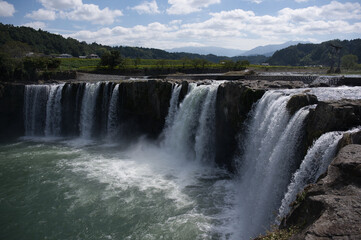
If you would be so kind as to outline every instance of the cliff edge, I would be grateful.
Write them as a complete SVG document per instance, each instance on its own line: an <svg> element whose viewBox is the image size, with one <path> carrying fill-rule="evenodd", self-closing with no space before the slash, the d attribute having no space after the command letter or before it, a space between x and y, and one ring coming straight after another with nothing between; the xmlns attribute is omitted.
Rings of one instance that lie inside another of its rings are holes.
<svg viewBox="0 0 361 240"><path fill-rule="evenodd" d="M361 218L361 145L352 144L343 147L328 168L327 172L318 180L316 184L312 184L305 188L304 192L300 194L298 199L289 215L282 221L281 228L288 228L292 226L300 226L300 232L290 238L294 240L307 239L348 239L352 240L361 239L361 226L360 222Z"/></svg>

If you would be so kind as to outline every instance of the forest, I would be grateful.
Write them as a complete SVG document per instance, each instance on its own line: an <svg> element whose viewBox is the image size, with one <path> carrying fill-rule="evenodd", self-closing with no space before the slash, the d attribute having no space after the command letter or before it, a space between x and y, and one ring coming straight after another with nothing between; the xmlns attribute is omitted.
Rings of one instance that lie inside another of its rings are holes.
<svg viewBox="0 0 361 240"><path fill-rule="evenodd" d="M158 49L137 47L119 46L107 46L95 43L88 44L69 37L68 39L60 35L50 33L41 29L37 30L27 27L18 27L11 25L5 25L0 22L0 44L1 52L5 52L12 51L23 55L28 52L32 52L41 53L47 55L62 54L66 53L71 55L74 57L85 56L91 54L95 54L102 56L105 52L113 50L119 51L122 56L126 58L137 59L135 58L148 59L158 59L179 60L183 58L196 59L194 58L204 59L214 63L218 63L222 60L231 58L209 54L205 55L186 53L172 53ZM264 56L257 56L243 57L240 56L232 58L233 61L242 60L247 60L255 64L264 62L268 58Z"/></svg>
<svg viewBox="0 0 361 240"><path fill-rule="evenodd" d="M352 40L334 40L328 41L318 44L300 44L292 46L275 52L271 58L267 61L272 65L295 66L302 66L319 65L330 66L333 62L337 62L345 56L350 55L357 57L356 63L361 63L361 39L356 39ZM335 51L335 46L340 50L337 54Z"/></svg>

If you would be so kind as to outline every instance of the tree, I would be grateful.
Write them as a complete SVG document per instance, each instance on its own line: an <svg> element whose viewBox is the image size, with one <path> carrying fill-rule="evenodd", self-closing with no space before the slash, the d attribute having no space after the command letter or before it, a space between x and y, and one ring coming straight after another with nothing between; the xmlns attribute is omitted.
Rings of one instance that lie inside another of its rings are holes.
<svg viewBox="0 0 361 240"><path fill-rule="evenodd" d="M348 54L349 55L344 55L341 59L341 66L346 69L351 69L356 67L357 66L358 58L356 55Z"/></svg>
<svg viewBox="0 0 361 240"><path fill-rule="evenodd" d="M189 63L190 59L187 57L182 57L181 60L183 69L184 67L185 69L185 66Z"/></svg>
<svg viewBox="0 0 361 240"><path fill-rule="evenodd" d="M220 62L222 63L220 64L223 64L223 68L227 69L228 70L233 70L235 66L235 63L231 60L224 60Z"/></svg>
<svg viewBox="0 0 361 240"><path fill-rule="evenodd" d="M192 60L192 64L195 69L200 68L198 67L202 65L202 60L198 58L196 58Z"/></svg>
<svg viewBox="0 0 361 240"><path fill-rule="evenodd" d="M134 64L136 68L137 68L140 63L141 63L141 60L138 56L135 60L134 58Z"/></svg>
<svg viewBox="0 0 361 240"><path fill-rule="evenodd" d="M109 66L110 69L114 69L115 67L115 66L119 65L124 62L124 60L121 56L119 51L112 50L114 51L108 51L103 54L101 58L100 65L103 66Z"/></svg>
<svg viewBox="0 0 361 240"><path fill-rule="evenodd" d="M201 67L202 65L202 69L204 69L206 65L210 64L208 63L210 62L205 59L201 59L200 62Z"/></svg>

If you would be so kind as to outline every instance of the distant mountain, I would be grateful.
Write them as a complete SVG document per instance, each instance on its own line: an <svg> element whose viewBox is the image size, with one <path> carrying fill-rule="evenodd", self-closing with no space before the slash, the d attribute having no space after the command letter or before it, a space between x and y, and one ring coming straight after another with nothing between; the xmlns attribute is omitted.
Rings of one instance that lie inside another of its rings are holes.
<svg viewBox="0 0 361 240"><path fill-rule="evenodd" d="M263 55L269 57L273 55L277 50L283 49L293 45L296 45L300 43L306 43L308 42L293 41L289 41L282 44L276 44L261 46L254 48L248 51L246 51L242 54L243 56L258 55Z"/></svg>
<svg viewBox="0 0 361 240"><path fill-rule="evenodd" d="M176 53L183 52L197 54L206 55L211 54L219 56L223 56L230 57L242 55L246 51L244 50L235 49L216 47L183 47L179 48L176 48L165 50L172 53Z"/></svg>

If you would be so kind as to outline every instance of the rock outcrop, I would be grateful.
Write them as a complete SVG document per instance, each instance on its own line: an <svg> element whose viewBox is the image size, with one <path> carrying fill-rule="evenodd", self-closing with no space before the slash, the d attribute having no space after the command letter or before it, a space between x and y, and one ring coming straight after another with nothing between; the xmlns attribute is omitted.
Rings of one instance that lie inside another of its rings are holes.
<svg viewBox="0 0 361 240"><path fill-rule="evenodd" d="M9 84L1 85L0 83L0 140L7 140L19 137L24 135L24 121L23 114L24 96L24 92L25 86L20 84Z"/></svg>
<svg viewBox="0 0 361 240"><path fill-rule="evenodd" d="M344 131L348 130L353 127L361 125L361 100L347 100L343 100L337 101L319 102L316 108L310 112L307 124L307 130L308 146L312 145L312 142L323 134L330 131Z"/></svg>
<svg viewBox="0 0 361 240"><path fill-rule="evenodd" d="M217 164L224 167L230 171L234 171L235 167L232 161L236 151L242 151L238 147L238 138L241 142L243 137L238 137L243 134L244 123L254 103L258 101L268 89L293 88L297 88L304 87L304 83L296 81L292 82L280 81L269 82L269 81L246 81L233 81L224 83L219 86L217 94L216 111L216 160Z"/></svg>
<svg viewBox="0 0 361 240"><path fill-rule="evenodd" d="M316 96L311 94L303 93L299 94L297 94L292 96L290 100L288 102L286 107L290 114L292 115L297 112L297 111L303 107L310 105L317 104L318 102L318 100Z"/></svg>
<svg viewBox="0 0 361 240"><path fill-rule="evenodd" d="M295 205L290 213L282 222L282 227L301 226L301 231L290 239L296 240L307 239L361 239L361 227L360 223L361 215L361 145L348 145L341 149L337 156L328 167L328 171L318 180L316 184L309 185L300 196L299 202Z"/></svg>
<svg viewBox="0 0 361 240"><path fill-rule="evenodd" d="M166 117L168 113L169 103L172 91L172 83L159 80L151 80L147 81L122 81L119 87L120 95L120 115L122 116L123 132L126 136L136 136L142 134L146 134L151 137L157 137L161 132L164 126Z"/></svg>
<svg viewBox="0 0 361 240"><path fill-rule="evenodd" d="M235 82L227 82L226 84L222 84L218 89L216 107L216 162L220 165L225 167L229 170L233 171L234 167L232 162L234 154L237 148L237 135L242 127L244 121L247 117L248 113L255 102L263 96L265 90L251 88Z"/></svg>

